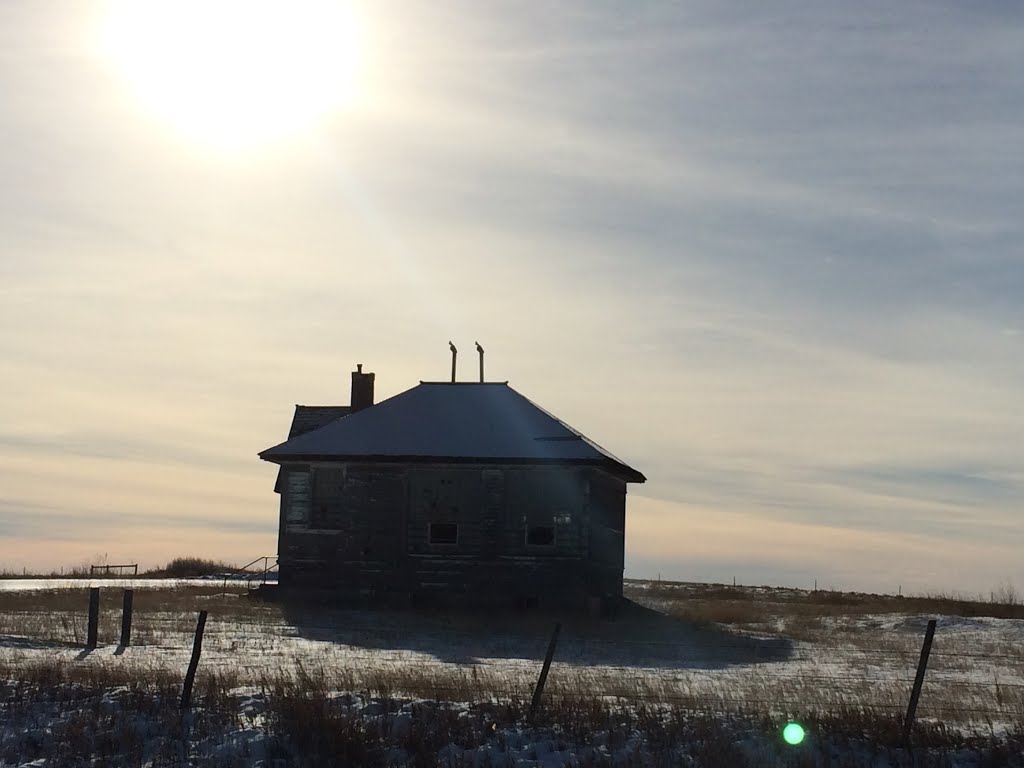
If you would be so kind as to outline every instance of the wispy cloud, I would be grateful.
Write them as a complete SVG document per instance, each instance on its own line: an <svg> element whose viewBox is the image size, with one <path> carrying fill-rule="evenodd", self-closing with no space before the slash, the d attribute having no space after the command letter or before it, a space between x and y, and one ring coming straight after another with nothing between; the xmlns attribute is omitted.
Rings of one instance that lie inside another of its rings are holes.
<svg viewBox="0 0 1024 768"><path fill-rule="evenodd" d="M48 4L13 2L0 8L0 139L0 330L3 479L8 498L116 531L131 508L146 510L159 525L260 526L271 544L276 526L272 471L253 456L283 435L293 402L344 402L348 366L360 361L376 371L382 397L446 372L446 339L483 340L492 372L644 470L650 479L630 517L639 530L681 533L632 537L629 561L696 578L745 562L751 578L769 581L813 574L846 582L984 589L1006 574L971 575L965 557L1003 565L1005 547L1024 543L1012 523L1021 499L1024 265L1016 250L1024 232L1017 209L1024 189L1023 11L1009 3L786 3L743 9L714 2L622 8L600 3L479 4L458 0L422 6L390 0L365 6L370 55L365 104L322 124L303 141L239 159L199 151L144 114L90 41L99 6L71 12ZM689 548L671 508L718 515L753 533L734 544L720 531L714 547ZM803 571L785 537L757 533L784 530L810 545L827 528L828 552ZM929 564L939 549L960 564L955 574ZM873 549L872 575L857 569Z"/></svg>

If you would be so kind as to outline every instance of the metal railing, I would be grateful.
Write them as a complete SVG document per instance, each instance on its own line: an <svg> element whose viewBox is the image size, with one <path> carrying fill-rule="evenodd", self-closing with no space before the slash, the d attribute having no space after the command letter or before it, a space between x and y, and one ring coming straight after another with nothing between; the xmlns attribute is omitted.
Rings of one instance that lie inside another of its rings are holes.
<svg viewBox="0 0 1024 768"><path fill-rule="evenodd" d="M278 565L278 556L261 556L224 577L223 587L226 591L229 582L244 582L247 589L251 590L254 585L266 584L271 574L277 573Z"/></svg>

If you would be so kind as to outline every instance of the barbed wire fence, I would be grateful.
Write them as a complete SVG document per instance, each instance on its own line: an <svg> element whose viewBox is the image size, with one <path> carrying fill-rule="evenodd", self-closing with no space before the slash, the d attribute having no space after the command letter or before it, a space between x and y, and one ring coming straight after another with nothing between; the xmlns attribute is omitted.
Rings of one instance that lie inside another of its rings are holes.
<svg viewBox="0 0 1024 768"><path fill-rule="evenodd" d="M544 697L550 701L594 697L625 704L668 705L704 710L779 713L852 711L902 718L911 699L921 655L920 636L861 633L853 643L840 638L807 640L703 631L688 639L601 637L570 629L564 631L555 652ZM231 617L220 623L213 609L206 651L207 663L253 681L302 667L361 690L389 695L464 700L483 697L528 700L535 685L550 635L533 631L497 636L452 626L380 626L361 613L362 623L254 621ZM1006 724L1024 725L1024 648L1017 654L1005 638L979 630L967 636L938 627L921 685L917 717L964 726ZM182 630L182 616L157 613L143 614L131 659L146 659L170 650L187 652L190 629ZM73 638L55 637L49 639L69 643Z"/></svg>

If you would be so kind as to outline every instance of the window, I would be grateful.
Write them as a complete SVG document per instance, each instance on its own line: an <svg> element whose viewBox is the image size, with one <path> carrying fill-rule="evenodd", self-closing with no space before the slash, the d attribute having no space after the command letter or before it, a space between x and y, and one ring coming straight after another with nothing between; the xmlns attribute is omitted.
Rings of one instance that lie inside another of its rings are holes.
<svg viewBox="0 0 1024 768"><path fill-rule="evenodd" d="M308 527L312 503L312 494L310 472L293 470L287 473L286 488L287 497L286 516L286 524L290 526Z"/></svg>
<svg viewBox="0 0 1024 768"><path fill-rule="evenodd" d="M553 526L528 526L526 532L526 544L529 546L554 546L555 540L555 530Z"/></svg>
<svg viewBox="0 0 1024 768"><path fill-rule="evenodd" d="M454 523L429 523L429 543L433 544L456 545L458 540L458 524Z"/></svg>

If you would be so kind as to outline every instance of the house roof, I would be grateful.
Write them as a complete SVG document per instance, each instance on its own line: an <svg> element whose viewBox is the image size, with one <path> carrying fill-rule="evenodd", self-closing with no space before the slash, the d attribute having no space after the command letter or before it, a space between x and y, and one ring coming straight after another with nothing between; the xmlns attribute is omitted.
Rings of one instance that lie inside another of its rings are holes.
<svg viewBox="0 0 1024 768"><path fill-rule="evenodd" d="M293 462L345 460L401 462L474 462L525 464L596 465L631 482L645 482L644 476L504 383L423 383L377 404L290 439L258 454L262 459L279 464Z"/></svg>
<svg viewBox="0 0 1024 768"><path fill-rule="evenodd" d="M329 423L349 414L351 410L351 406L314 406L296 405L292 423L287 437L291 439L324 426Z"/></svg>

